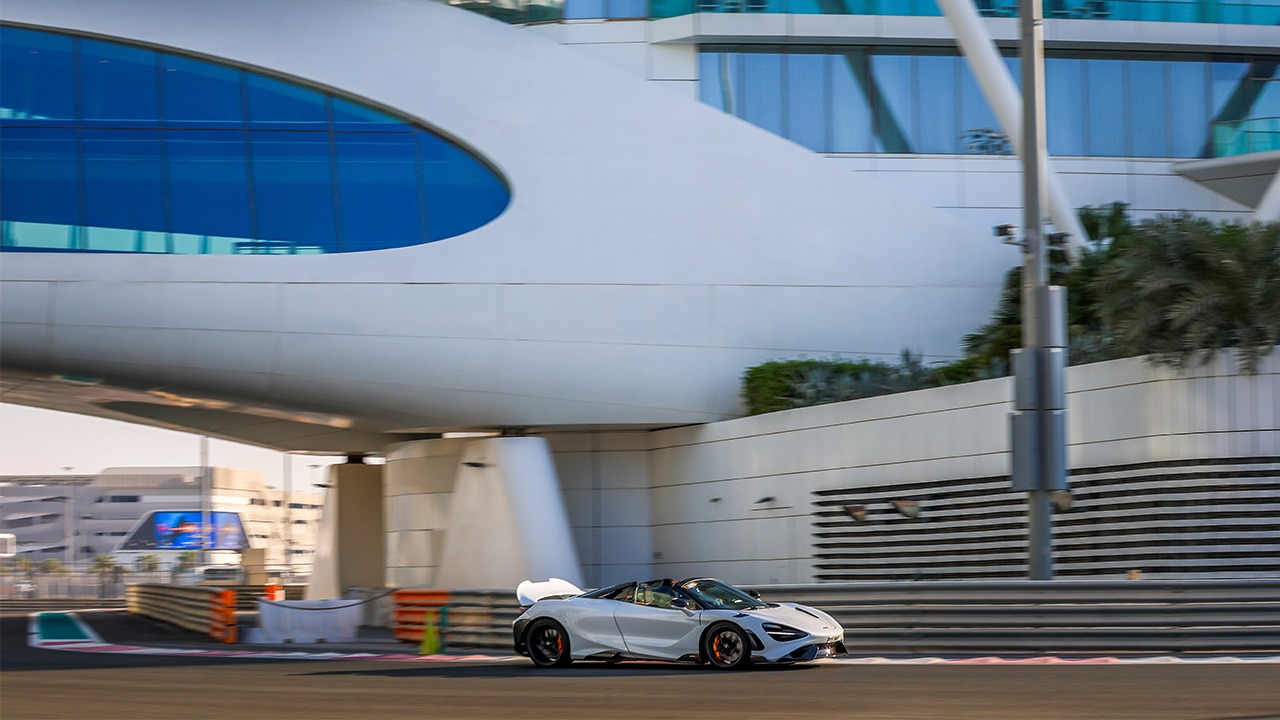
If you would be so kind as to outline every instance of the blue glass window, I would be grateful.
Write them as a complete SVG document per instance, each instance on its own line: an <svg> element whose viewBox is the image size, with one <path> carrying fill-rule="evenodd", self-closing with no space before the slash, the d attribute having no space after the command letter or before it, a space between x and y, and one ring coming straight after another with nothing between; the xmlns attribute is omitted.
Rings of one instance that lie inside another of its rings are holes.
<svg viewBox="0 0 1280 720"><path fill-rule="evenodd" d="M704 102L789 138L817 152L844 153L903 152L941 154L964 153L1003 154L1012 152L1012 143L998 123L966 62L957 54L936 48L822 47L712 46L700 53L700 98ZM1106 52L1059 51L1046 59L1046 122L1051 155L1126 157L1202 157L1214 152L1210 124L1280 116L1280 60L1272 56L1206 56L1198 53ZM1020 79L1018 58L1002 58L1016 84ZM772 90L780 87L775 109Z"/></svg>
<svg viewBox="0 0 1280 720"><path fill-rule="evenodd" d="M792 54L787 57L787 104L788 138L812 150L823 151L829 146L828 130L829 122L829 78L828 74L829 56L822 54Z"/></svg>
<svg viewBox="0 0 1280 720"><path fill-rule="evenodd" d="M914 122L916 118L916 105L914 95L914 56L896 53L876 55L872 61L875 92L875 133L880 151L891 153L914 153Z"/></svg>
<svg viewBox="0 0 1280 720"><path fill-rule="evenodd" d="M246 136L239 130L190 130L184 132L168 134L166 145L169 165L170 197L173 232L246 238L252 238L247 170L245 162Z"/></svg>
<svg viewBox="0 0 1280 720"><path fill-rule="evenodd" d="M3 159L3 170L0 174L0 209L5 218L35 223L80 225L80 218L73 216L68 220L68 199L73 210L78 212L78 205L74 200L80 196L76 133L72 128L42 128L6 127L0 133L0 155Z"/></svg>
<svg viewBox="0 0 1280 720"><path fill-rule="evenodd" d="M1084 61L1078 58L1065 57L1045 59L1045 79L1046 101L1045 106L1047 145L1049 153L1058 155L1081 156L1085 154L1085 131L1083 110L1087 93L1084 78Z"/></svg>
<svg viewBox="0 0 1280 720"><path fill-rule="evenodd" d="M965 64L961 63L959 86L960 120L959 128L963 145L960 150L965 153L984 154L1005 154L1012 151L1011 145L1004 131L987 102L974 76Z"/></svg>
<svg viewBox="0 0 1280 720"><path fill-rule="evenodd" d="M1131 91L1128 95L1129 115L1128 129L1132 142L1132 155L1140 157L1169 157L1168 118L1172 114L1168 96L1169 89L1166 74L1166 63L1159 61L1148 61L1136 60L1128 63L1129 79Z"/></svg>
<svg viewBox="0 0 1280 720"><path fill-rule="evenodd" d="M1210 117L1206 91L1207 85L1206 66L1205 62L1171 62L1170 67L1170 88L1169 103L1178 111L1169 113L1171 121L1171 133L1170 154L1175 157L1195 157L1201 154L1210 140L1208 132Z"/></svg>
<svg viewBox="0 0 1280 720"><path fill-rule="evenodd" d="M920 110L918 116L918 144L916 151L924 153L958 153L961 133L957 125L957 105L956 94L958 86L960 59L953 56L920 56L918 60L918 89L917 106Z"/></svg>
<svg viewBox="0 0 1280 720"><path fill-rule="evenodd" d="M298 248L321 248L326 252L340 251L337 236L335 203L329 137L323 133L287 133L256 131L251 134L252 158L251 173L257 212L254 239L263 244L241 246L240 251L249 253L259 250L281 250L290 254Z"/></svg>
<svg viewBox="0 0 1280 720"><path fill-rule="evenodd" d="M1127 123L1125 122L1126 102L1125 64L1121 61L1108 59L1090 59L1084 61L1088 90L1086 112L1088 121L1087 154L1095 156L1124 156L1125 152Z"/></svg>
<svg viewBox="0 0 1280 720"><path fill-rule="evenodd" d="M460 234L473 227L478 218L493 219L502 212L507 203L503 187L496 174L480 164L459 147L431 134L417 133L417 137L424 178L428 234L430 240L434 241Z"/></svg>
<svg viewBox="0 0 1280 720"><path fill-rule="evenodd" d="M743 63L742 80L742 117L749 122L777 134L783 134L782 69L782 55L773 53L753 53L740 56Z"/></svg>
<svg viewBox="0 0 1280 720"><path fill-rule="evenodd" d="M248 107L248 118L250 126L257 129L274 129L325 130L328 120L325 97L313 91L274 79L250 74L246 79Z"/></svg>
<svg viewBox="0 0 1280 720"><path fill-rule="evenodd" d="M149 51L96 41L81 40L79 44L80 74L83 119L101 125L147 124L153 126L159 115L159 87L156 54Z"/></svg>
<svg viewBox="0 0 1280 720"><path fill-rule="evenodd" d="M4 28L0 43L0 104L4 110L0 118L7 120L37 119L46 120L74 120L76 116L74 83L66 81L75 75L75 61L73 40L67 37L13 28Z"/></svg>
<svg viewBox="0 0 1280 720"><path fill-rule="evenodd" d="M151 230L165 230L160 136L158 130L140 130L91 129L83 132L83 157L85 184L85 224L92 227Z"/></svg>
<svg viewBox="0 0 1280 720"><path fill-rule="evenodd" d="M195 125L203 128L224 127L239 127L243 125L244 113L240 72L233 69L175 56L163 55L161 61L164 90L164 119L171 126Z"/></svg>
<svg viewBox="0 0 1280 720"><path fill-rule="evenodd" d="M423 232L422 201L413 137L410 133L370 133L343 133L338 135L338 172L344 234L343 250L348 252L383 247L387 237L406 232L417 233L413 238L401 238L396 244L415 244L428 241Z"/></svg>
<svg viewBox="0 0 1280 720"><path fill-rule="evenodd" d="M407 246L457 236L488 223L505 209L511 194L493 170L459 146L391 114L282 79L203 61L98 40L1 27L0 120L0 208L5 250L236 254L348 252Z"/></svg>
<svg viewBox="0 0 1280 720"><path fill-rule="evenodd" d="M871 110L871 78L868 52L864 50L851 50L834 56L831 68L831 128L832 142L829 150L835 152L870 152L873 148Z"/></svg>

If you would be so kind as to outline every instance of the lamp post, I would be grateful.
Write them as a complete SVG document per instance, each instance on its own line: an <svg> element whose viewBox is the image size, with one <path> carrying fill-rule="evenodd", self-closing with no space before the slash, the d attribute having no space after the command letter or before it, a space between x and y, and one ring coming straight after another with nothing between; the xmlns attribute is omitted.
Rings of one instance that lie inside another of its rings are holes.
<svg viewBox="0 0 1280 720"><path fill-rule="evenodd" d="M209 437L201 435L200 440L201 506L200 546L199 556L201 565L206 567L209 563L209 529L211 524L212 482L208 457L209 450L208 445Z"/></svg>
<svg viewBox="0 0 1280 720"><path fill-rule="evenodd" d="M70 478L67 478L66 490L63 509L64 519L64 553L68 570L70 570L74 562L75 555L76 529L76 522L74 516L75 509L74 496L74 486L70 484ZM62 471L68 475L75 470L75 466L61 466Z"/></svg>
<svg viewBox="0 0 1280 720"><path fill-rule="evenodd" d="M291 512L292 504L292 465L293 455L289 453L284 453L284 500L285 510L284 514L285 530L284 534L286 557L286 572L292 582L293 557L292 516Z"/></svg>
<svg viewBox="0 0 1280 720"><path fill-rule="evenodd" d="M1049 286L1043 222L1044 155L1045 143L1043 42L1043 10L1040 0L1020 0L1022 98L1023 102L1022 129L1024 196L1024 228L1022 246L1024 261L1022 279L1022 350L1014 352L1015 386L1015 412L1011 418L1012 480L1014 489L1028 492L1028 579L1052 580L1052 493L1066 490L1064 373L1066 349L1064 320L1065 289Z"/></svg>

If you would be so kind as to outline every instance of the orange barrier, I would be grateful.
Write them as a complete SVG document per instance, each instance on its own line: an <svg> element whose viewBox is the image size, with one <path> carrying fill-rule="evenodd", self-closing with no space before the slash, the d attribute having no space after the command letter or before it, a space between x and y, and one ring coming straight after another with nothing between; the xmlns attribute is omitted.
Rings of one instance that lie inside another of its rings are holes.
<svg viewBox="0 0 1280 720"><path fill-rule="evenodd" d="M228 589L213 593L210 600L210 621L209 638L226 643L235 643L238 639L238 625L236 613L236 591Z"/></svg>
<svg viewBox="0 0 1280 720"><path fill-rule="evenodd" d="M285 594L284 587L279 584L269 583L264 586L264 599L270 601L281 601L285 600Z"/></svg>
<svg viewBox="0 0 1280 720"><path fill-rule="evenodd" d="M421 643L424 624L443 626L444 616L451 599L451 593L446 590L403 589L395 591L394 632L394 639Z"/></svg>

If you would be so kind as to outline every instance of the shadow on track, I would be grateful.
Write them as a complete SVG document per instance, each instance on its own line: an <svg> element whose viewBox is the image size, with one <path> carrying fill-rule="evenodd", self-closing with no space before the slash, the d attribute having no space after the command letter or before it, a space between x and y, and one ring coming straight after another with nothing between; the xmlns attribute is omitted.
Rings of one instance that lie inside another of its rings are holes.
<svg viewBox="0 0 1280 720"><path fill-rule="evenodd" d="M299 676L366 676L400 678L435 677L480 678L567 678L576 679L675 676L687 676L711 678L722 677L741 677L747 673L801 672L819 670L820 666L798 665L771 666L756 665L742 671L720 672L700 665L637 661L618 663L579 662L568 668L552 669L537 668L531 664L516 663L492 664L434 663L413 667L381 667L371 666L366 668L294 673Z"/></svg>

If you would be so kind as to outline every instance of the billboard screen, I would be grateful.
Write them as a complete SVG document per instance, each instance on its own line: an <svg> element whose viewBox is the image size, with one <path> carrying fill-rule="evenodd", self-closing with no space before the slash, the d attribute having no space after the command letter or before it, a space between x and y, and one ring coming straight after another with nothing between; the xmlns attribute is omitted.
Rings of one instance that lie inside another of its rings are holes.
<svg viewBox="0 0 1280 720"><path fill-rule="evenodd" d="M248 546L239 513L218 511L209 513L210 522L207 530L202 531L202 513L198 511L154 511L140 524L121 546L121 550L200 550L207 536L207 549L220 550L241 550Z"/></svg>

